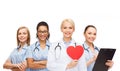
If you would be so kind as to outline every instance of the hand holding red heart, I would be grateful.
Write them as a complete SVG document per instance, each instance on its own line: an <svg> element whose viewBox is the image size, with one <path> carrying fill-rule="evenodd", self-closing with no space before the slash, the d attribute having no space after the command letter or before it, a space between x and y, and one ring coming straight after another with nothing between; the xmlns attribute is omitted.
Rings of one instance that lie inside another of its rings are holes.
<svg viewBox="0 0 120 71"><path fill-rule="evenodd" d="M73 68L74 67L78 64L78 60L73 60L67 65L67 69Z"/></svg>

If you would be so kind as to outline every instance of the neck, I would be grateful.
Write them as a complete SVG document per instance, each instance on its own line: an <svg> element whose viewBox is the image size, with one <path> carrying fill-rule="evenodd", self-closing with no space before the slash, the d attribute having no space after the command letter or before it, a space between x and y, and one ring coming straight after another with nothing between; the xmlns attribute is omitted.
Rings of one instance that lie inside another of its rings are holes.
<svg viewBox="0 0 120 71"><path fill-rule="evenodd" d="M24 42L22 43L20 43L20 47L22 48L26 43Z"/></svg>
<svg viewBox="0 0 120 71"><path fill-rule="evenodd" d="M46 41L40 40L39 43L40 41L40 46L41 48L45 48L46 46Z"/></svg>
<svg viewBox="0 0 120 71"><path fill-rule="evenodd" d="M88 43L90 42L85 41L87 45L91 48L93 48L93 43Z"/></svg>
<svg viewBox="0 0 120 71"><path fill-rule="evenodd" d="M73 38L69 37L71 38L64 38L62 39L66 42L71 42L69 41Z"/></svg>
<svg viewBox="0 0 120 71"><path fill-rule="evenodd" d="M46 40L39 40L40 44L46 44Z"/></svg>
<svg viewBox="0 0 120 71"><path fill-rule="evenodd" d="M93 43L90 43L86 41L86 43L89 47L89 48L94 54L95 51Z"/></svg>

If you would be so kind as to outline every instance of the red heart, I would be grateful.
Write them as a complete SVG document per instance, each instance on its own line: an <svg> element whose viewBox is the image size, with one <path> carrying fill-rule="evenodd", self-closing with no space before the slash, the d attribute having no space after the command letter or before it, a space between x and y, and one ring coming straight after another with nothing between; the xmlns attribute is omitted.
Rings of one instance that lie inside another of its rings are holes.
<svg viewBox="0 0 120 71"><path fill-rule="evenodd" d="M73 47L75 46L69 46L67 49L67 54L73 59L77 59L78 60L82 55L84 51L83 47L79 45L77 46Z"/></svg>

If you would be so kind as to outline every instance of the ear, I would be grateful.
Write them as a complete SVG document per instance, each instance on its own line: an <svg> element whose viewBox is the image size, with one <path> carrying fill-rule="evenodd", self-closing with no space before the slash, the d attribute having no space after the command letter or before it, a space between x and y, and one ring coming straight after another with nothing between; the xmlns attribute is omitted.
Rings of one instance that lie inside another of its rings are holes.
<svg viewBox="0 0 120 71"><path fill-rule="evenodd" d="M85 33L83 32L84 37L85 35Z"/></svg>
<svg viewBox="0 0 120 71"><path fill-rule="evenodd" d="M84 38L85 37L85 33L83 33Z"/></svg>

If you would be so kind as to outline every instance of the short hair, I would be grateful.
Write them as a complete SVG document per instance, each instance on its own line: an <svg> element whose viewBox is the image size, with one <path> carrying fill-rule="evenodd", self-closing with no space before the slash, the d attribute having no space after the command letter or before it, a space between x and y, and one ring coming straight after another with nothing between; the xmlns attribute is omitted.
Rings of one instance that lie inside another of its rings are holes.
<svg viewBox="0 0 120 71"><path fill-rule="evenodd" d="M61 24L61 29L63 25L65 22L68 22L72 24L73 26L74 31L75 29L75 25L73 20L69 18L68 19L64 19Z"/></svg>

